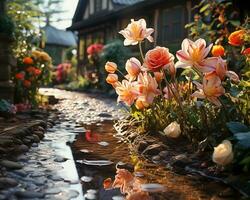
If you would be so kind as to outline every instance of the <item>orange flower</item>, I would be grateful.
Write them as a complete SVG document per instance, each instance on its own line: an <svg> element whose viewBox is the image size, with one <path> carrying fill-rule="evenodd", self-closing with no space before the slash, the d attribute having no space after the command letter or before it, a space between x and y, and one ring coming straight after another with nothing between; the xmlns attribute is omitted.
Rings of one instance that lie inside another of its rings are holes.
<svg viewBox="0 0 250 200"><path fill-rule="evenodd" d="M116 89L116 93L118 94L118 98L117 100L118 102L122 101L123 102L129 106L131 106L134 102L138 95L138 92L135 87L135 82L130 82L126 80L124 80L120 83L119 81L118 83L115 89Z"/></svg>
<svg viewBox="0 0 250 200"><path fill-rule="evenodd" d="M143 19L137 20L139 21L134 21L134 19L131 19L131 23L123 30L122 29L119 33L123 35L125 37L124 44L126 46L131 45L135 45L142 41L146 38L151 42L153 42L153 38L151 35L154 31L154 29L146 27L146 21Z"/></svg>
<svg viewBox="0 0 250 200"><path fill-rule="evenodd" d="M250 56L250 48L247 48L241 53L246 56Z"/></svg>
<svg viewBox="0 0 250 200"><path fill-rule="evenodd" d="M31 82L29 80L25 80L24 79L23 84L26 88L29 88L31 86Z"/></svg>
<svg viewBox="0 0 250 200"><path fill-rule="evenodd" d="M235 31L229 35L228 39L228 43L232 45L233 46L239 46L243 44L244 42L243 37L245 33L245 31L243 30L237 30L239 31Z"/></svg>
<svg viewBox="0 0 250 200"><path fill-rule="evenodd" d="M154 72L154 76L157 82L159 83L163 80L163 76L164 76L163 72Z"/></svg>
<svg viewBox="0 0 250 200"><path fill-rule="evenodd" d="M118 77L117 74L108 74L107 79L106 77L106 82L112 85L116 83L118 81Z"/></svg>
<svg viewBox="0 0 250 200"><path fill-rule="evenodd" d="M217 57L222 56L226 55L225 54L225 50L223 46L219 45L214 45L211 52L213 56Z"/></svg>
<svg viewBox="0 0 250 200"><path fill-rule="evenodd" d="M164 47L161 47L157 46L157 47L151 50L150 50L146 53L145 60L145 65L148 70L153 71L158 71L165 68L170 65L173 65L174 57L170 52L169 54L169 49Z"/></svg>
<svg viewBox="0 0 250 200"><path fill-rule="evenodd" d="M33 63L33 59L30 57L26 57L23 59L23 63L27 65L32 65Z"/></svg>
<svg viewBox="0 0 250 200"><path fill-rule="evenodd" d="M151 74L149 74L145 72L146 73L140 73L138 77L138 86L139 95L138 99L142 101L142 102L146 102L147 104L151 104L156 96L157 96L161 93L159 89L158 90L158 85L155 79L155 78L152 77Z"/></svg>
<svg viewBox="0 0 250 200"><path fill-rule="evenodd" d="M133 185L134 179L133 175L127 170L125 169L117 169L116 173L118 174L115 177L114 183L113 183L112 187L115 188L120 188L121 192L121 193L125 194L123 193L129 193L130 191L131 186Z"/></svg>
<svg viewBox="0 0 250 200"><path fill-rule="evenodd" d="M109 73L113 73L117 70L117 66L116 63L112 62L107 62L105 65L105 70Z"/></svg>
<svg viewBox="0 0 250 200"><path fill-rule="evenodd" d="M24 80L24 76L25 74L21 72L19 74L18 72L15 76L16 79L20 80Z"/></svg>
<svg viewBox="0 0 250 200"><path fill-rule="evenodd" d="M224 94L225 93L225 89L222 86L220 78L215 74L217 73L213 73L208 77L205 76L203 79L203 85L197 82L194 82L199 90L199 91L194 92L192 96L203 99L206 98L211 102L218 106L221 106L221 104L218 98L220 96Z"/></svg>

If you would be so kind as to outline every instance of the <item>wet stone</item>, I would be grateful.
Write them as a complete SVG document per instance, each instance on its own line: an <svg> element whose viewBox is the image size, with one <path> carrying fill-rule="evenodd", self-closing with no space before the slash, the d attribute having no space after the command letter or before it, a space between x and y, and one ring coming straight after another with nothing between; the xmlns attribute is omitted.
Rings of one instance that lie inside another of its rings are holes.
<svg viewBox="0 0 250 200"><path fill-rule="evenodd" d="M57 194L61 192L61 190L57 188L49 188L45 190L45 194Z"/></svg>
<svg viewBox="0 0 250 200"><path fill-rule="evenodd" d="M147 155L155 155L157 154L164 149L163 145L161 144L151 144L153 145L149 145L142 153L142 154Z"/></svg>
<svg viewBox="0 0 250 200"><path fill-rule="evenodd" d="M4 177L0 177L0 189L12 187L14 187L18 185L18 183L15 179Z"/></svg>
<svg viewBox="0 0 250 200"><path fill-rule="evenodd" d="M112 118L112 115L111 115L107 113L104 112L97 115L100 117L111 118Z"/></svg>
<svg viewBox="0 0 250 200"><path fill-rule="evenodd" d="M61 176L55 175L52 175L48 176L48 178L54 181L60 181L64 180Z"/></svg>
<svg viewBox="0 0 250 200"><path fill-rule="evenodd" d="M20 164L16 162L7 160L1 160L0 162L0 166L1 165L7 168L12 169L19 169L23 168L23 165Z"/></svg>
<svg viewBox="0 0 250 200"><path fill-rule="evenodd" d="M27 173L25 171L21 170L16 170L12 172L14 172L14 173L22 177L26 177L27 175Z"/></svg>
<svg viewBox="0 0 250 200"><path fill-rule="evenodd" d="M167 151L161 151L159 154L160 157L165 158L169 155L169 152Z"/></svg>
<svg viewBox="0 0 250 200"><path fill-rule="evenodd" d="M19 144L16 148L16 151L19 152L23 153L24 152L28 152L29 151L29 147L27 145L23 144L20 145Z"/></svg>
<svg viewBox="0 0 250 200"><path fill-rule="evenodd" d="M53 160L56 162L64 162L68 160L68 159L61 156L55 156L57 157Z"/></svg>
<svg viewBox="0 0 250 200"><path fill-rule="evenodd" d="M38 198L42 198L46 195L45 194L41 192L27 191L18 191L14 194L18 197L31 199Z"/></svg>

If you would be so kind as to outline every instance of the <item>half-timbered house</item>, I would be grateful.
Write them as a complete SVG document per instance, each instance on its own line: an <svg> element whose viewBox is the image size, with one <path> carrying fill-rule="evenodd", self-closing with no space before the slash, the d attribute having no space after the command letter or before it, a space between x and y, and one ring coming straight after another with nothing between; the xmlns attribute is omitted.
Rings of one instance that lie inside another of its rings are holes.
<svg viewBox="0 0 250 200"><path fill-rule="evenodd" d="M102 43L104 44L110 40L120 37L118 31L126 27L131 18L136 20L142 18L146 19L148 27L154 27L155 30L154 35L156 45L166 45L171 49L175 49L176 46L179 45L181 40L186 37L187 33L184 28L185 24L192 20L192 15L191 10L193 1L189 0L170 0L172 1L164 0L79 0L78 5L73 19L72 26L68 29L78 32L78 58L80 62L87 57L86 50L89 45L95 43ZM150 45L147 42L146 45Z"/></svg>

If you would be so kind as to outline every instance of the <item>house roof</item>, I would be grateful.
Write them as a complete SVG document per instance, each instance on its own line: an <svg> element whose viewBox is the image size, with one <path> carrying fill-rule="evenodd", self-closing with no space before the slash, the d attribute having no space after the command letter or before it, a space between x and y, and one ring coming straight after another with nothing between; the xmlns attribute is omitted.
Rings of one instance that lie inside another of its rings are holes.
<svg viewBox="0 0 250 200"><path fill-rule="evenodd" d="M160 3L167 1L165 0L112 0L112 1L115 5L115 9L111 11L106 12L102 12L88 19L84 20L82 15L83 15L85 8L87 4L87 0L79 0L77 8L74 16L72 21L72 25L68 28L66 29L71 30L78 30L85 27L91 26L95 24L100 23L125 14L136 12L136 10L141 9L147 9L145 8Z"/></svg>
<svg viewBox="0 0 250 200"><path fill-rule="evenodd" d="M43 28L43 29L45 33L46 39L46 44L51 44L63 46L75 46L77 45L76 40L76 36L71 31L67 31L61 30L49 25L48 25Z"/></svg>

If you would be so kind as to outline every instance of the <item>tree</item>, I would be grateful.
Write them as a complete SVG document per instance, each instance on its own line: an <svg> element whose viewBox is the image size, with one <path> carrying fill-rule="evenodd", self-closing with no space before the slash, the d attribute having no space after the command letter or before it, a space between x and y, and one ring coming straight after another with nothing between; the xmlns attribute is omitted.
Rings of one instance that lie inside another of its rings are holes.
<svg viewBox="0 0 250 200"><path fill-rule="evenodd" d="M51 23L61 21L62 19L57 15L64 12L62 9L61 5L63 1L64 0L32 0L35 5L40 9L43 14L42 20L46 25L50 25Z"/></svg>

